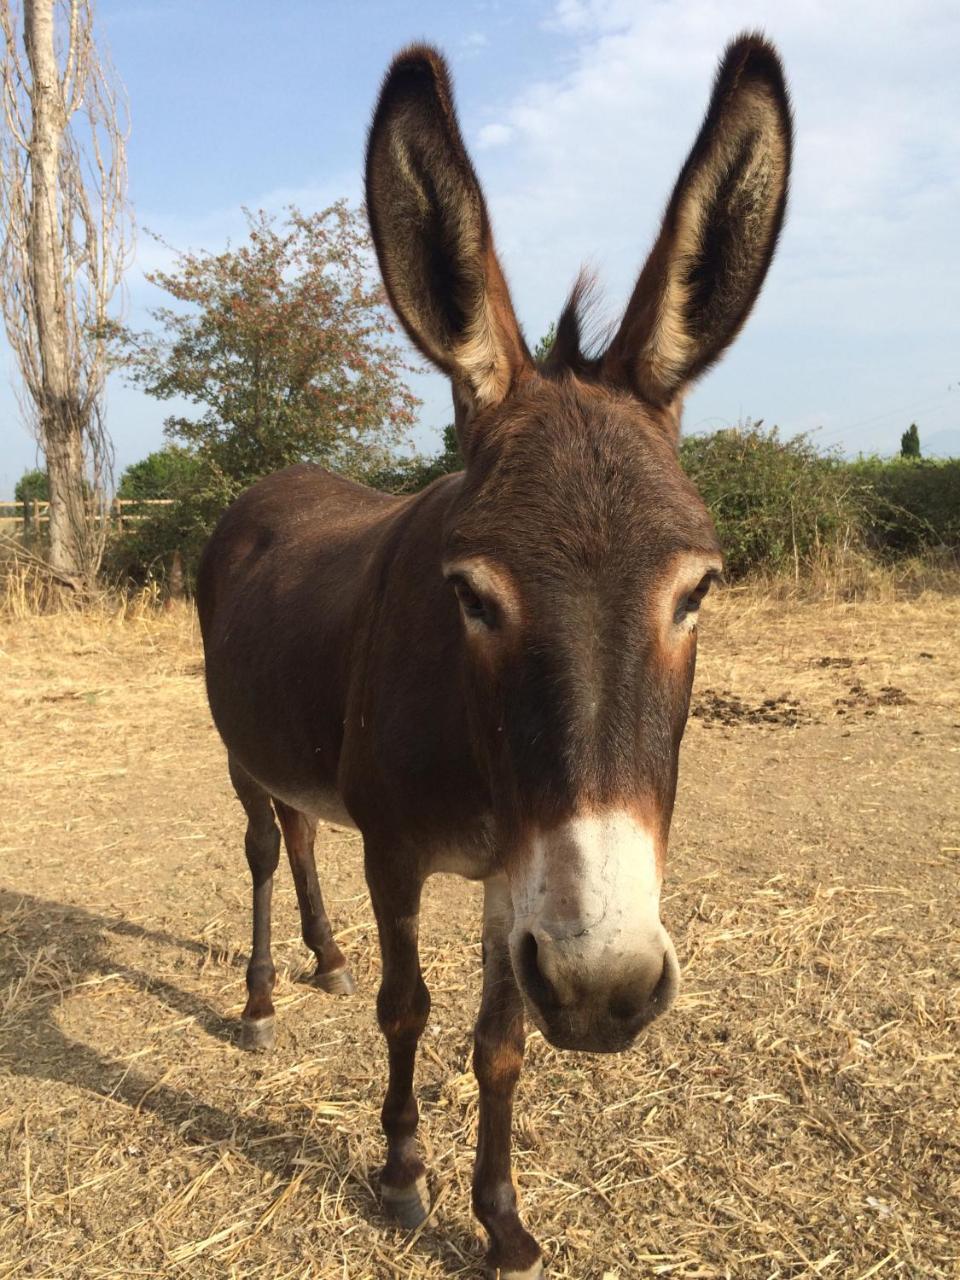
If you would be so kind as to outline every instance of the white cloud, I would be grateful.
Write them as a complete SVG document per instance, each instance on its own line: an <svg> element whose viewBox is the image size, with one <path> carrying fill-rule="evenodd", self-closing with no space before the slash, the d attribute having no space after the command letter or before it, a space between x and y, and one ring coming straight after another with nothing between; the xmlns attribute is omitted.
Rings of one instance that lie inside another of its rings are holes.
<svg viewBox="0 0 960 1280"><path fill-rule="evenodd" d="M498 123L494 123L482 127L477 134L477 144L480 149L489 149L505 145L513 139L515 130L509 125Z"/></svg>

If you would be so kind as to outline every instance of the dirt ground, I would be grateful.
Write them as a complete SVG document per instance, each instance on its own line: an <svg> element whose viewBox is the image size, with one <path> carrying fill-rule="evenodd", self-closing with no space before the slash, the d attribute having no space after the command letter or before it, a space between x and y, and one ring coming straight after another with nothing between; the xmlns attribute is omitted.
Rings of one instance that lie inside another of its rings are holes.
<svg viewBox="0 0 960 1280"><path fill-rule="evenodd" d="M960 1277L960 600L934 595L895 604L789 604L729 590L705 611L694 714L685 741L664 911L686 975L679 1003L629 1054L609 1059L559 1053L532 1034L517 1105L516 1166L526 1220L545 1247L551 1278L623 1280L629 1277ZM242 823L204 702L196 627L186 611L129 620L52 617L0 624L0 695L3 717L0 823L0 1277L310 1277L316 1279L479 1276L483 1246L468 1205L477 1098L469 1066L470 1027L479 994L478 890L439 876L428 886L423 953L434 1005L419 1064L419 1097L436 1210L412 1237L384 1224L375 1198L385 1060L373 1013L379 967L357 836L322 827L319 855L327 903L359 984L355 997L336 1000L310 988L289 875L281 866L275 909L279 1044L271 1056L244 1055L234 1042L250 928Z"/></svg>

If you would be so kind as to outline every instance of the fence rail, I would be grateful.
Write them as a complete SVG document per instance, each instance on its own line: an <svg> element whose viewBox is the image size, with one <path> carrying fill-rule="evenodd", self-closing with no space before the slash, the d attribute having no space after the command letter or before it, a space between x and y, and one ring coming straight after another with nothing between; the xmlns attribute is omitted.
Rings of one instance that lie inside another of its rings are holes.
<svg viewBox="0 0 960 1280"><path fill-rule="evenodd" d="M49 502L45 500L28 500L24 502L13 500L0 500L0 530L10 531L20 528L27 532L31 531L38 532L49 522ZM149 508L171 505L172 499L126 499L116 498L111 502L108 517L112 525L120 531L147 518L150 513Z"/></svg>

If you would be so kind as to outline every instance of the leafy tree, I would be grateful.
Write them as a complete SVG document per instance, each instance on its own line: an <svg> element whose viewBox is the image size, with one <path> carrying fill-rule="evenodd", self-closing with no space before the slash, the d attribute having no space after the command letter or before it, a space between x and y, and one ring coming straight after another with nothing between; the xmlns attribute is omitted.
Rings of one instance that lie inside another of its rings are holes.
<svg viewBox="0 0 960 1280"><path fill-rule="evenodd" d="M394 329L379 288L370 285L366 272L369 239L358 214L341 201L320 213L306 215L291 206L281 223L265 212L248 213L249 240L220 254L180 252L172 271L151 273L147 278L170 294L174 305L158 307L151 313L160 328L154 333L120 335L131 375L148 393L162 400L184 397L200 409L198 416L173 415L165 421L165 434L194 450L211 494L225 501L258 477L298 461L316 461L354 475L386 463L412 423L417 402L402 380L406 367L399 349L390 339Z"/></svg>
<svg viewBox="0 0 960 1280"><path fill-rule="evenodd" d="M171 444L149 454L143 459L127 467L121 476L116 495L123 499L175 499L193 487L199 476L200 464L195 454L181 446Z"/></svg>
<svg viewBox="0 0 960 1280"><path fill-rule="evenodd" d="M16 502L20 502L49 501L49 484L46 470L34 469L24 473L16 483L14 496Z"/></svg>
<svg viewBox="0 0 960 1280"><path fill-rule="evenodd" d="M902 457L907 458L920 458L921 454L918 429L916 424L912 423L908 429L901 435L901 447L900 452Z"/></svg>
<svg viewBox="0 0 960 1280"><path fill-rule="evenodd" d="M174 505L157 510L111 546L108 568L114 576L138 580L164 573L174 551L180 551L191 579L199 551L219 513L242 489L260 477L297 461L314 461L361 478L387 467L413 421L418 402L402 381L406 366L380 289L367 280L370 240L358 213L342 202L308 216L291 207L280 221L263 212L247 214L249 237L221 254L179 253L173 269L147 277L171 296L171 304L152 311L158 330L147 333L118 332L119 348L131 378L159 400L186 398L199 412L170 416L163 426L172 446L138 465L120 495L145 496L146 487L167 486Z"/></svg>

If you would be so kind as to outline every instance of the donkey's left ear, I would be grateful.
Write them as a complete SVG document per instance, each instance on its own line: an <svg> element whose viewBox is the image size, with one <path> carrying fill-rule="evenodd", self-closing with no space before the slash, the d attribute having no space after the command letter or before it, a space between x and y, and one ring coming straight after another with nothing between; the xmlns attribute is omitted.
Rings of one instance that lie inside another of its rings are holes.
<svg viewBox="0 0 960 1280"><path fill-rule="evenodd" d="M657 241L641 273L619 329L601 361L601 377L629 388L650 404L667 408L723 351L741 328L757 297L773 255L785 211L792 145L791 111L781 63L774 47L759 35L743 35L728 47L719 68L707 115L670 199Z"/></svg>

